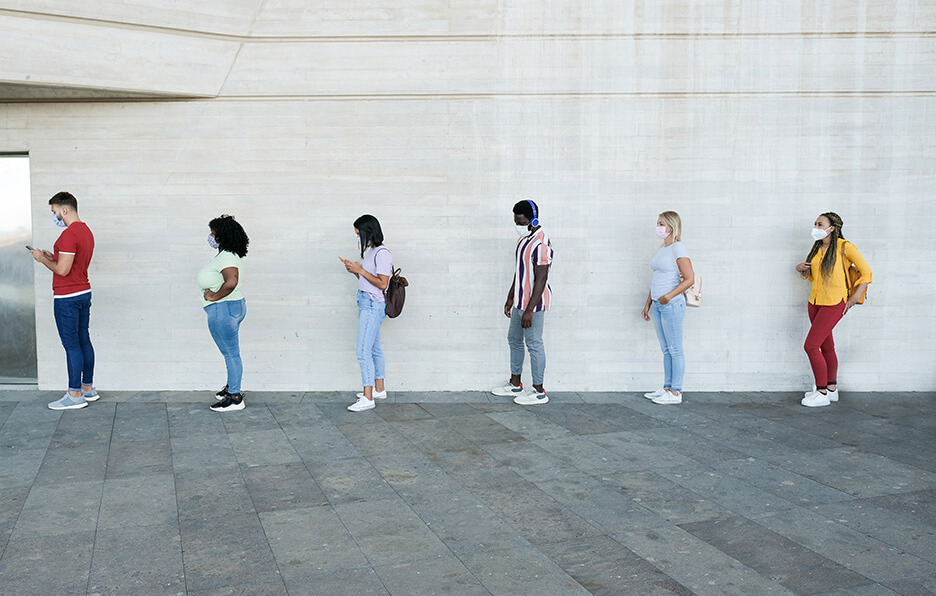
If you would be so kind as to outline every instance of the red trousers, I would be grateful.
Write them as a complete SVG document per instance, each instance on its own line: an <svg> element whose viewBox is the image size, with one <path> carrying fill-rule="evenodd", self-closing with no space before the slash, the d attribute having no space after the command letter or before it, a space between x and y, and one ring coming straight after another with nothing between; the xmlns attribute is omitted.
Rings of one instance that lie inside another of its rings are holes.
<svg viewBox="0 0 936 596"><path fill-rule="evenodd" d="M838 362L836 354L832 332L836 324L840 321L844 314L845 303L843 301L835 305L823 306L808 303L808 315L811 323L811 327L805 341L804 347L810 362L817 388L824 388L831 384L836 384Z"/></svg>

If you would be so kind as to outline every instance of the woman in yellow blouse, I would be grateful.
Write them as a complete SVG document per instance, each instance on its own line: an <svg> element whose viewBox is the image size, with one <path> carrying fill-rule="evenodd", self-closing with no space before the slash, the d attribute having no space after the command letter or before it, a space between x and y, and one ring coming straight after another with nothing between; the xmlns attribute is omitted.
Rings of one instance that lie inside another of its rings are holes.
<svg viewBox="0 0 936 596"><path fill-rule="evenodd" d="M821 214L815 221L812 236L815 242L805 261L794 267L802 276L812 282L812 290L809 298L808 311L811 327L804 345L814 375L816 389L807 393L801 402L803 406L812 407L827 406L833 401L838 401L837 378L838 363L835 351L832 331L835 326L848 311L863 296L868 284L872 282L872 272L855 245L845 240L842 234L843 220L835 213L829 212ZM856 266L860 275L854 292L849 299L846 270L852 263Z"/></svg>

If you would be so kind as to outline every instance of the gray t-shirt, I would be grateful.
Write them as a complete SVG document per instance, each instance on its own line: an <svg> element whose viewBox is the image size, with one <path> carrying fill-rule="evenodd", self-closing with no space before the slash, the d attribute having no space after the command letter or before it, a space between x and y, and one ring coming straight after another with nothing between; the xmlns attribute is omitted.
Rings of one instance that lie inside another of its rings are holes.
<svg viewBox="0 0 936 596"><path fill-rule="evenodd" d="M688 249L680 242L675 242L671 245L661 247L652 259L650 263L653 273L650 290L651 298L657 300L674 289L680 282L680 275L676 259L685 257L689 258Z"/></svg>

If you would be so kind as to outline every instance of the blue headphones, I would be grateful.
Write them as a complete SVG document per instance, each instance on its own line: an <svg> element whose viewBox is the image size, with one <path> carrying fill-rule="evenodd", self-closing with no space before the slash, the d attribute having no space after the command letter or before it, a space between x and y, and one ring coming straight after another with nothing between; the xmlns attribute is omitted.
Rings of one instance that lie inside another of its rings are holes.
<svg viewBox="0 0 936 596"><path fill-rule="evenodd" d="M530 205L533 211L533 218L530 222L530 225L535 228L540 225L538 218L537 209L533 201L529 199L525 199Z"/></svg>

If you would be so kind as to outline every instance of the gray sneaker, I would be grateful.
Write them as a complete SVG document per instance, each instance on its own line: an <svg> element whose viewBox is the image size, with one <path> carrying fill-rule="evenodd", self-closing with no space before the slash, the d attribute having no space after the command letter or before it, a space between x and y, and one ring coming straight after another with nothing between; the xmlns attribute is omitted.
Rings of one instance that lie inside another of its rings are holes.
<svg viewBox="0 0 936 596"><path fill-rule="evenodd" d="M91 402L96 401L101 397L96 390L96 388L92 387L93 388L89 391L82 390L82 396L87 402Z"/></svg>
<svg viewBox="0 0 936 596"><path fill-rule="evenodd" d="M59 400L48 404L49 409L56 410L63 410L78 409L86 407L88 403L83 396L78 398L71 396L68 392Z"/></svg>

